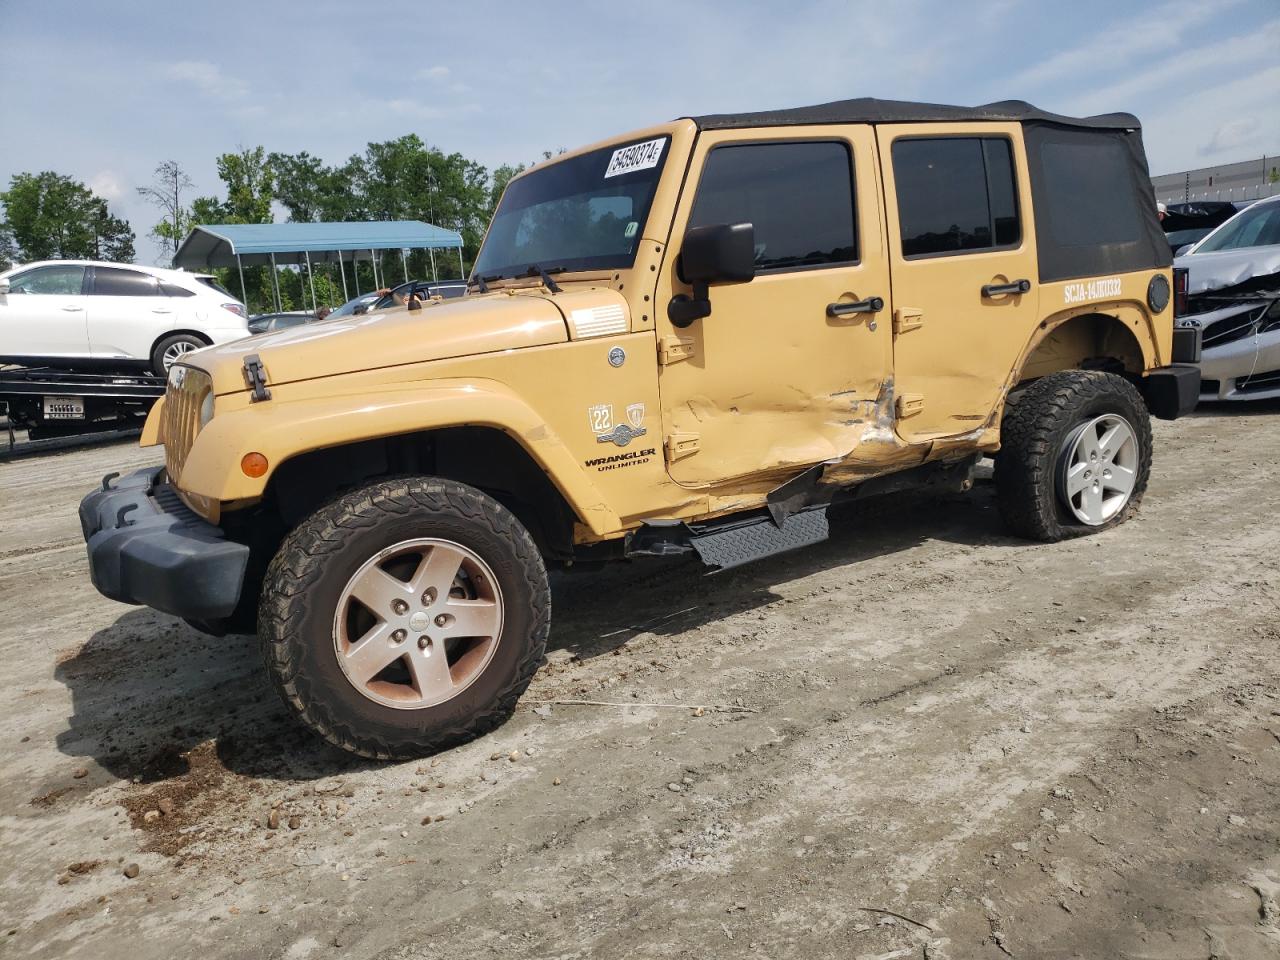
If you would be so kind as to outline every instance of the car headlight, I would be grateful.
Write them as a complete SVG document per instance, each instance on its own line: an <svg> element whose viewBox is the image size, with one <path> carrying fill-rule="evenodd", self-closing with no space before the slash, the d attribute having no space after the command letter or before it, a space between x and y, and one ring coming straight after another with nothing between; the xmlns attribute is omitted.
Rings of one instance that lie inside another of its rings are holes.
<svg viewBox="0 0 1280 960"><path fill-rule="evenodd" d="M206 393L201 405L199 415L199 422L201 429L211 420L214 414L214 395L212 390Z"/></svg>

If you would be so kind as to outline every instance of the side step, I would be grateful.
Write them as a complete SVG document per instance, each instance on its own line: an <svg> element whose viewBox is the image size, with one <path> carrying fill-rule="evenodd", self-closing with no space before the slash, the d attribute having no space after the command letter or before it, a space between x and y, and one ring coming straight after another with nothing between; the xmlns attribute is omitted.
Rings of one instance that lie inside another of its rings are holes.
<svg viewBox="0 0 1280 960"><path fill-rule="evenodd" d="M766 516L753 521L700 532L695 528L689 542L702 561L715 572L726 570L766 557L783 553L824 541L829 535L826 504L791 514L779 525L770 517Z"/></svg>
<svg viewBox="0 0 1280 960"><path fill-rule="evenodd" d="M671 556L694 551L711 573L727 570L767 557L815 544L828 538L827 504L822 504L792 513L778 524L767 512L704 524L652 524L633 534L627 551L628 555Z"/></svg>

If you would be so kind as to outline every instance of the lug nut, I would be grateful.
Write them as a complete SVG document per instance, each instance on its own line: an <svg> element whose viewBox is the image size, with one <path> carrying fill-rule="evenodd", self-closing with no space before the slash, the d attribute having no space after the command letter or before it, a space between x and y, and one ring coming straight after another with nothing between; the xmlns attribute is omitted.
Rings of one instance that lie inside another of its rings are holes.
<svg viewBox="0 0 1280 960"><path fill-rule="evenodd" d="M403 629L397 629L391 634L391 638L396 644L404 642L407 638L407 632Z"/></svg>
<svg viewBox="0 0 1280 960"><path fill-rule="evenodd" d="M419 637L417 642L419 649L426 650L431 647L432 643L431 639L428 636L424 635Z"/></svg>
<svg viewBox="0 0 1280 960"><path fill-rule="evenodd" d="M450 617L444 613L436 617L434 622L439 627L444 627L450 622Z"/></svg>
<svg viewBox="0 0 1280 960"><path fill-rule="evenodd" d="M397 615L404 615L408 610L408 604L403 600L397 599L392 602L392 610Z"/></svg>
<svg viewBox="0 0 1280 960"><path fill-rule="evenodd" d="M428 587L421 596L421 601L424 606L430 606L435 603L437 597L437 593L434 587Z"/></svg>

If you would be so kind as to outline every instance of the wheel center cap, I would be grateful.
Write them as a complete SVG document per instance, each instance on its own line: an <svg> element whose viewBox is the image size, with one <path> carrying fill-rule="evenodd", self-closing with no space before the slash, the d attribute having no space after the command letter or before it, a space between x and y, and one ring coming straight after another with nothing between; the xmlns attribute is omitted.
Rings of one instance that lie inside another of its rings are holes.
<svg viewBox="0 0 1280 960"><path fill-rule="evenodd" d="M413 614L409 620L409 625L410 629L416 632L422 632L426 630L431 622L429 614L420 611Z"/></svg>

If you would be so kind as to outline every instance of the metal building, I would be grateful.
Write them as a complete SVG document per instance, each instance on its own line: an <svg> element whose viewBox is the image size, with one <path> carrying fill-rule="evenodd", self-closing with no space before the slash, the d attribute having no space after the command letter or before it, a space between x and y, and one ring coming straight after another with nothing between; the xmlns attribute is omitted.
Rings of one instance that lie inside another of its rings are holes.
<svg viewBox="0 0 1280 960"><path fill-rule="evenodd" d="M1280 194L1280 156L1263 156L1259 158L1151 177L1157 200L1168 203L1202 200L1250 200Z"/></svg>

